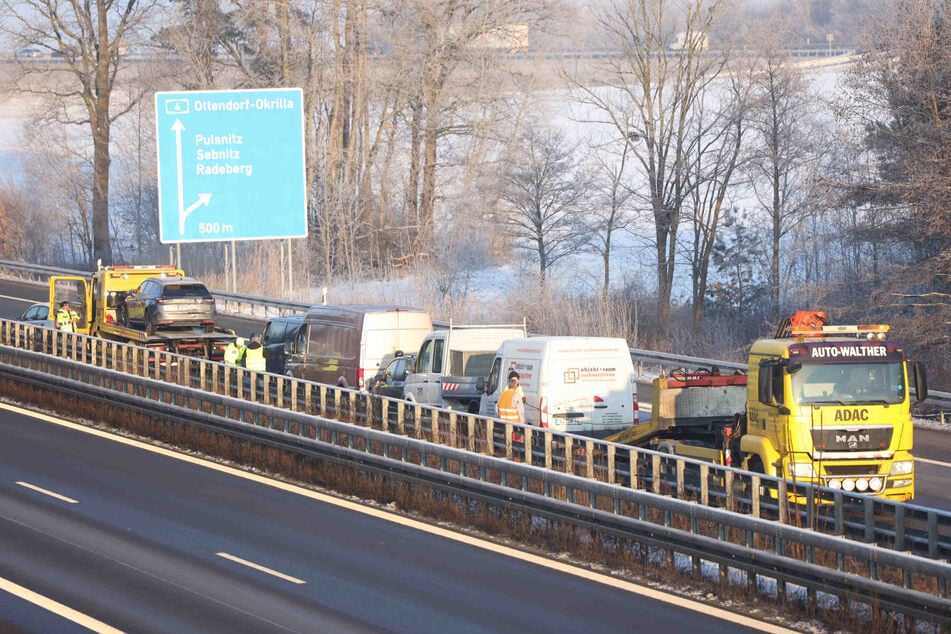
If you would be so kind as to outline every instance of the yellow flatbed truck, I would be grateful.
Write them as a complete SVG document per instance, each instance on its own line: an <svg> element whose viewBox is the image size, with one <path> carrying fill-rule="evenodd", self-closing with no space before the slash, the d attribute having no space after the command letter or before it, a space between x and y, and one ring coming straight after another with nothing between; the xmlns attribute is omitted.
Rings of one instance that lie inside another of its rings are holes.
<svg viewBox="0 0 951 634"><path fill-rule="evenodd" d="M170 352L214 360L222 360L224 348L236 338L233 332L217 327L211 333L200 327L165 330L149 333L121 323L118 316L120 305L126 295L136 289L144 280L155 277L185 277L184 271L167 265L138 265L134 266L100 266L99 270L87 276L51 276L49 291L50 315L54 319L61 302L68 301L80 317L74 331L109 340L135 344L155 350Z"/></svg>

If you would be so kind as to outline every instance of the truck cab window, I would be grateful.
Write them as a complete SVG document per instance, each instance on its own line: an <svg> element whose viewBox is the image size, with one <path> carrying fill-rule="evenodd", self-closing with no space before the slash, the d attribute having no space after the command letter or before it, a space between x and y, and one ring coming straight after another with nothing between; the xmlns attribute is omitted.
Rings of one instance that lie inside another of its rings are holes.
<svg viewBox="0 0 951 634"><path fill-rule="evenodd" d="M493 364L488 378L488 382L486 388L486 394L494 394L497 388L498 388L501 365L501 359L497 358Z"/></svg>
<svg viewBox="0 0 951 634"><path fill-rule="evenodd" d="M432 372L433 363L432 362L433 359L432 340L425 342L419 354L416 371L419 373L427 373Z"/></svg>
<svg viewBox="0 0 951 634"><path fill-rule="evenodd" d="M433 341L432 354L432 368L443 368L443 362L444 340L440 339Z"/></svg>

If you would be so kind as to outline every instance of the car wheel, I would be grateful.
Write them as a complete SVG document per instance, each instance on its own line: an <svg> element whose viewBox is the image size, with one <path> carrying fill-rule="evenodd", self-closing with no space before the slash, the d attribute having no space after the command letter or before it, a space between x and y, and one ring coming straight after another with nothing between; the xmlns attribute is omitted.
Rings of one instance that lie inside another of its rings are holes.
<svg viewBox="0 0 951 634"><path fill-rule="evenodd" d="M146 334L150 336L154 335L156 331L156 327L154 323L146 319L145 324L145 330Z"/></svg>

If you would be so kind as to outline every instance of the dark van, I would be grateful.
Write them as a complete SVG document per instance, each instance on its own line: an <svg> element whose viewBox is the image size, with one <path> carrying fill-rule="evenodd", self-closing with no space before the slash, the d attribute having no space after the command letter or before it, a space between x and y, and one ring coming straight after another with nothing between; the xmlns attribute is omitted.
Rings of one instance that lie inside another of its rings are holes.
<svg viewBox="0 0 951 634"><path fill-rule="evenodd" d="M385 355L394 353L398 350L417 350L423 339L432 329L431 316L422 309L398 306L372 305L318 305L312 307L305 316L294 339L287 344L286 374L292 377L340 387L365 389L365 381L375 375Z"/></svg>
<svg viewBox="0 0 951 634"><path fill-rule="evenodd" d="M266 371L271 373L284 374L286 359L285 344L294 339L303 320L305 315L294 315L270 318L266 323L262 335L262 344L264 348L264 354L266 361Z"/></svg>

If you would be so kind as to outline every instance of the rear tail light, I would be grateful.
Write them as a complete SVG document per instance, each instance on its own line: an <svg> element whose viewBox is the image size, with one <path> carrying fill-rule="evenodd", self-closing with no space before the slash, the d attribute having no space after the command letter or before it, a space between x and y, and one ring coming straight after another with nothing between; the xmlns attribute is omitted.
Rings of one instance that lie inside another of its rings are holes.
<svg viewBox="0 0 951 634"><path fill-rule="evenodd" d="M600 403L604 402L604 399L601 397L597 395L594 395L593 399L594 401L594 403Z"/></svg>
<svg viewBox="0 0 951 634"><path fill-rule="evenodd" d="M359 389L363 389L365 384L364 375L364 369L361 367L357 369L357 384Z"/></svg>
<svg viewBox="0 0 951 634"><path fill-rule="evenodd" d="M633 417L633 422L635 425L639 423L639 405L636 393L633 397L632 407Z"/></svg>
<svg viewBox="0 0 951 634"><path fill-rule="evenodd" d="M540 422L540 426L543 428L549 428L549 417L548 406L546 397L541 397L539 402Z"/></svg>

